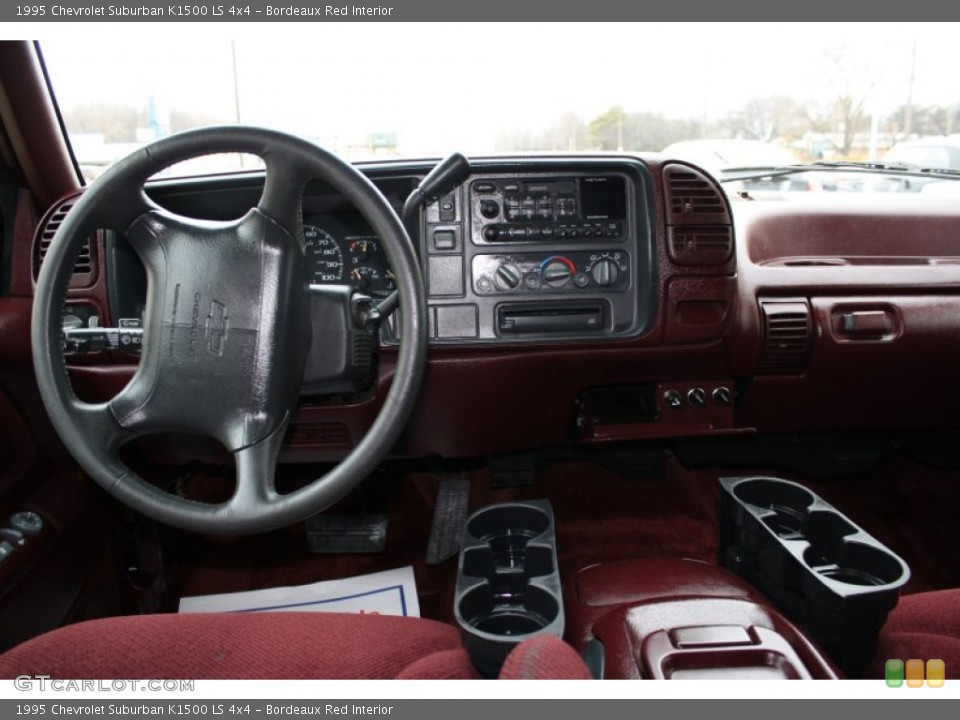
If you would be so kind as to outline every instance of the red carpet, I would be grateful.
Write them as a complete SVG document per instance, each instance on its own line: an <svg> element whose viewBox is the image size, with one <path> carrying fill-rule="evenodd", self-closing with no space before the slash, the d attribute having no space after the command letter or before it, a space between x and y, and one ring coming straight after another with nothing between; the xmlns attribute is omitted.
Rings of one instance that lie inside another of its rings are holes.
<svg viewBox="0 0 960 720"><path fill-rule="evenodd" d="M569 578L579 568L602 561L638 557L684 557L716 561L719 494L716 477L751 473L747 470L687 469L671 458L663 479L633 481L592 462L560 462L537 472L535 486L497 490L490 489L487 469L467 473L472 482L471 508L518 499L546 498L552 502L558 525L558 544L561 578ZM428 473L381 474L334 511L388 513L391 521L386 552L375 555L313 555L308 552L302 526L259 536L232 539L174 535L173 553L175 564L168 609L175 609L176 597L298 584L377 571L409 564L414 566L424 616L450 622L456 558L436 567L424 563L435 495L441 477ZM960 553L943 551L956 546L957 474L931 469L899 456L869 474L815 481L791 476L822 496L908 561L914 573L907 592L960 586Z"/></svg>

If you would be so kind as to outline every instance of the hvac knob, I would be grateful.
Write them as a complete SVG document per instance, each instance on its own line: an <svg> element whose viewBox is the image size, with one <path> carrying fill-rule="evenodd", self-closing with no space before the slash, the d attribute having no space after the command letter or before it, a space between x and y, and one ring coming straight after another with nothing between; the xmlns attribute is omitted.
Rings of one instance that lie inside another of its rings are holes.
<svg viewBox="0 0 960 720"><path fill-rule="evenodd" d="M613 261L608 259L601 259L592 267L591 274L593 279L599 286L608 287L616 283L619 275L619 269Z"/></svg>
<svg viewBox="0 0 960 720"><path fill-rule="evenodd" d="M495 273L495 283L498 289L507 291L515 289L519 286L522 277L520 272L517 267L511 264L505 264L498 267Z"/></svg>
<svg viewBox="0 0 960 720"><path fill-rule="evenodd" d="M560 287L566 284L569 280L573 273L572 267L570 262L564 259L553 259L542 267L541 274L544 283L552 287Z"/></svg>

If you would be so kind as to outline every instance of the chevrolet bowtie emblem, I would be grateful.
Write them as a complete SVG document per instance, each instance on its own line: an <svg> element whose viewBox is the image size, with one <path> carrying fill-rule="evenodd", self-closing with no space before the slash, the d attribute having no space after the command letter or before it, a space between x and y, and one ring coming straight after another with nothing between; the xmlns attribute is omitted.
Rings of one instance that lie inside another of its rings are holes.
<svg viewBox="0 0 960 720"><path fill-rule="evenodd" d="M228 332L228 318L225 305L215 300L211 302L210 312L207 317L205 327L205 332L207 340L207 347L210 352L219 356L223 354L224 347Z"/></svg>

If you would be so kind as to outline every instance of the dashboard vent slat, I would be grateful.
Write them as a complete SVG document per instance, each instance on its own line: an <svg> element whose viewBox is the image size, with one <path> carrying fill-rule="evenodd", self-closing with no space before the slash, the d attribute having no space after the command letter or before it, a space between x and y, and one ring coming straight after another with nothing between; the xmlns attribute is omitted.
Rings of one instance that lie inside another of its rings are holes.
<svg viewBox="0 0 960 720"><path fill-rule="evenodd" d="M286 445L292 447L331 447L341 448L348 447L350 443L350 432L345 424L333 422L318 422L314 423L293 423L285 440Z"/></svg>
<svg viewBox="0 0 960 720"><path fill-rule="evenodd" d="M36 250L35 275L39 273L40 268L50 248L53 238L77 200L72 198L63 202L55 208L39 231L39 239ZM87 239L83 244L79 252L72 272L78 284L91 280L91 276L94 270L94 262L91 239Z"/></svg>
<svg viewBox="0 0 960 720"><path fill-rule="evenodd" d="M801 371L811 348L813 336L812 329L812 320L809 306L805 300L760 300L760 307L763 332L763 344L759 372L769 374L793 374Z"/></svg>
<svg viewBox="0 0 960 720"><path fill-rule="evenodd" d="M714 181L698 169L688 166L673 163L665 166L663 172L669 225L712 224L730 224L731 220L726 200Z"/></svg>
<svg viewBox="0 0 960 720"><path fill-rule="evenodd" d="M717 225L715 226L682 226L669 228L669 248L671 259L679 265L721 265L731 258L734 246L731 226Z"/></svg>

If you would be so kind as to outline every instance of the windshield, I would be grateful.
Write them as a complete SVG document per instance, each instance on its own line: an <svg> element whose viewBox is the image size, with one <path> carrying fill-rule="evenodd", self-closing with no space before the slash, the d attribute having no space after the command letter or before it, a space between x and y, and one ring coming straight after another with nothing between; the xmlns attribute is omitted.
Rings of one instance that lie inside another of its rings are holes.
<svg viewBox="0 0 960 720"><path fill-rule="evenodd" d="M454 150L479 156L507 152L663 151L721 175L725 167L833 160L877 160L903 143L940 135L949 146L951 132L960 129L960 99L952 75L960 54L949 27L932 24L883 25L857 24L542 24L319 24L288 33L230 39L188 33L166 53L146 52L144 38L92 42L79 32L40 43L75 155L88 180L134 148L170 133L211 124L253 124L293 132L352 160L442 156ZM249 159L217 156L174 169L177 175L249 169L257 164ZM946 162L955 152L924 151L921 162Z"/></svg>

